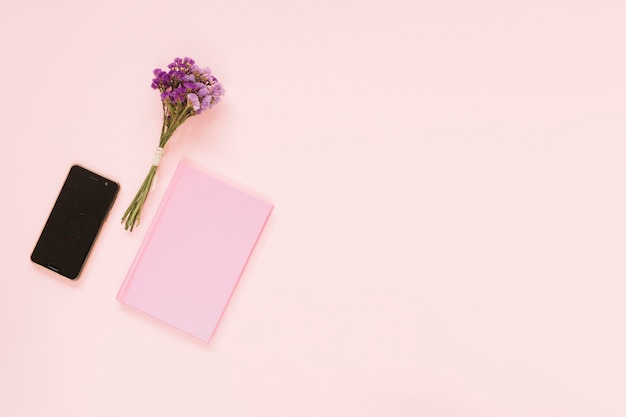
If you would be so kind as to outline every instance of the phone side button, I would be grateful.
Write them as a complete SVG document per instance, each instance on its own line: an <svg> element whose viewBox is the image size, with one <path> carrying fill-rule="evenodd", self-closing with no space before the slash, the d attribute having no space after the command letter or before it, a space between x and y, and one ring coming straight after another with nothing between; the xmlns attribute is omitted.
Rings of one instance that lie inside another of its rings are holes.
<svg viewBox="0 0 626 417"><path fill-rule="evenodd" d="M58 268L54 266L50 263L48 263L47 265L47 269L48 268L58 273L59 272L59 268Z"/></svg>

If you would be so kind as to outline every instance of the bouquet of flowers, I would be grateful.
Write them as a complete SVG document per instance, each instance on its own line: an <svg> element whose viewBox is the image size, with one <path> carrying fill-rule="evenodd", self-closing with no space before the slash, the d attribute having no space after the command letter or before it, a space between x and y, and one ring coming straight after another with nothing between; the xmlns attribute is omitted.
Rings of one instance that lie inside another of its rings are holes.
<svg viewBox="0 0 626 417"><path fill-rule="evenodd" d="M225 91L222 86L212 74L209 68L199 68L192 59L185 57L184 59L176 58L168 67L168 72L156 68L153 73L155 77L152 81L152 88L160 91L163 110L163 121L159 143L154 154L151 167L145 179L125 213L122 219L126 229L132 231L135 226L139 225L141 211L155 177L158 167L163 156L165 147L175 130L190 117L201 113L217 104Z"/></svg>

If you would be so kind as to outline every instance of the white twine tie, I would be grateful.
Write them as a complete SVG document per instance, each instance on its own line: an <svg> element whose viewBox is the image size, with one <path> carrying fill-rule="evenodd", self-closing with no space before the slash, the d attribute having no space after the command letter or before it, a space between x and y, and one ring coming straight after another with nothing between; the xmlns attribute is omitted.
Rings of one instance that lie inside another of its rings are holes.
<svg viewBox="0 0 626 417"><path fill-rule="evenodd" d="M160 147L157 147L153 155L152 162L152 166L159 166L164 154L164 148Z"/></svg>
<svg viewBox="0 0 626 417"><path fill-rule="evenodd" d="M152 166L157 167L159 166L164 154L164 148L160 147L157 147L153 155L152 162ZM152 184L150 191L151 190L152 191L156 189L157 178L156 171L153 179Z"/></svg>

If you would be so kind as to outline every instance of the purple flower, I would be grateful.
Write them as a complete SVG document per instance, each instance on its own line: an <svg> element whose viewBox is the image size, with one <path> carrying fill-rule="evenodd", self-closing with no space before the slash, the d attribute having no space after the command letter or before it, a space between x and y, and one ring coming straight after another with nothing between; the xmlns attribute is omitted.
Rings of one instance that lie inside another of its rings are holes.
<svg viewBox="0 0 626 417"><path fill-rule="evenodd" d="M152 81L152 88L155 89L160 89L163 91L169 83L169 78L168 73L165 72L160 69L156 69L152 72L154 73L155 77Z"/></svg>
<svg viewBox="0 0 626 417"><path fill-rule="evenodd" d="M194 110L194 114L198 114L207 109L212 107L219 101L219 97L224 94L224 89L218 81L212 74L208 67L202 68L196 64L191 58L186 57L184 58L176 58L167 66L168 72L158 68L153 71L154 78L152 81L151 88L160 90L163 103L168 105L167 109L174 112L183 110L186 106L190 105ZM171 108L168 106L175 106Z"/></svg>
<svg viewBox="0 0 626 417"><path fill-rule="evenodd" d="M186 75L183 71L177 70L172 70L169 75L171 81L181 82L183 81L183 77Z"/></svg>
<svg viewBox="0 0 626 417"><path fill-rule="evenodd" d="M213 96L218 97L224 95L225 91L221 84L216 80L215 84L211 85L210 89Z"/></svg>
<svg viewBox="0 0 626 417"><path fill-rule="evenodd" d="M201 107L201 111L211 108L212 97L211 96L207 96L202 99Z"/></svg>
<svg viewBox="0 0 626 417"><path fill-rule="evenodd" d="M201 109L201 105L199 99L197 95L193 93L191 93L187 94L187 96L188 101L192 104L193 109L197 112Z"/></svg>
<svg viewBox="0 0 626 417"><path fill-rule="evenodd" d="M183 59L179 58L175 58L173 62L167 66L170 70L176 69L191 69L191 68L195 63L193 59L186 57Z"/></svg>

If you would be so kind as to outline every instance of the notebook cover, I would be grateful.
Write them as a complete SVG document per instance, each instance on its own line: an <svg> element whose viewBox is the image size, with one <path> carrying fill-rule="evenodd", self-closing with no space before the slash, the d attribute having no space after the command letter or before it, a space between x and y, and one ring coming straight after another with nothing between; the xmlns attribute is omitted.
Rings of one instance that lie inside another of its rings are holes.
<svg viewBox="0 0 626 417"><path fill-rule="evenodd" d="M274 206L199 170L181 160L117 296L117 300L135 308L196 337L206 342L210 339L270 213Z"/></svg>

